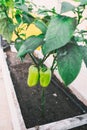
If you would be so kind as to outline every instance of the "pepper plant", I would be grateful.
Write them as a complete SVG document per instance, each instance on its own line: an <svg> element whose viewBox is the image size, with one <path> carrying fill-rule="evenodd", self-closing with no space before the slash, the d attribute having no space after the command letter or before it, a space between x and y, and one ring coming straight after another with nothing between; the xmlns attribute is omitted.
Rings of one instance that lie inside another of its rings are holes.
<svg viewBox="0 0 87 130"><path fill-rule="evenodd" d="M87 42L86 38L87 32L86 30L80 30L78 27L80 23L87 19L85 17L83 20L83 14L87 4L87 0L83 1L82 0L78 0L79 2L78 6L76 7L71 4L67 2L62 2L62 5L60 14L58 14L54 8L50 10L43 8L39 8L37 12L38 16L40 15L38 14L42 14L42 18L38 17L37 17L33 20L33 24L38 27L41 31L42 33L37 36L32 36L28 38L23 41L23 45L20 48L18 52L18 57L24 57L27 53L31 53L31 55L34 59L35 62L35 58L33 55L34 50L38 47L41 46L42 51L43 55L44 56L42 60L40 59L38 63L35 63L39 65L37 66L42 66L45 60L51 55L53 55L54 59L51 68L52 72L56 69L57 69L60 75L63 80L65 85L67 85L71 83L77 76L78 75L81 68L82 63L82 59L85 63L87 67L87 57L86 59L87 53ZM69 11L71 11L73 12L75 16L73 18L63 14ZM76 0L74 1L78 2ZM81 45L78 44L81 43Z"/></svg>
<svg viewBox="0 0 87 130"><path fill-rule="evenodd" d="M78 2L78 6L75 6L70 3L66 2L62 2L61 5L61 9L60 14L56 12L55 8L50 9L50 10L43 7L37 8L37 5L28 0L0 0L0 34L6 39L8 43L12 43L12 38L13 32L16 36L16 38L14 42L15 48L16 48L18 52L17 56L21 58L23 60L28 53L34 62L36 67L37 67L39 72L42 73L40 69L44 70L45 67L46 71L48 69L44 66L44 62L51 54L53 57L53 61L52 65L50 69L52 73L56 69L57 69L65 85L67 86L72 82L73 82L79 73L81 68L82 62L83 60L84 62L87 67L87 39L86 34L87 36L87 30L82 30L77 27L83 22L83 21L87 19L86 17L83 17L84 12L87 6L87 0L74 0L74 2ZM41 32L40 34L27 37L26 32L28 28L31 24L34 24ZM36 60L38 59L34 56L34 52L40 45L42 53L44 58ZM73 12L74 16L75 17L71 17L66 15L69 11ZM44 96L42 96L43 102L44 104ZM34 9L38 10L34 12ZM41 81L40 81L42 86L43 86ZM25 29L25 32L22 31ZM44 91L43 94L41 95L44 95Z"/></svg>

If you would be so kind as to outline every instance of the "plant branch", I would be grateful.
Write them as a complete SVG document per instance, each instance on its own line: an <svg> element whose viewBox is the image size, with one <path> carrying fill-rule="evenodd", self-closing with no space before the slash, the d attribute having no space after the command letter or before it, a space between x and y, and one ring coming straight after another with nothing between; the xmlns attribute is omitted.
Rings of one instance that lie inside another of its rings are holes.
<svg viewBox="0 0 87 130"><path fill-rule="evenodd" d="M35 57L32 53L29 53L29 55L32 59L33 61L36 65L37 66L38 66L38 62Z"/></svg>
<svg viewBox="0 0 87 130"><path fill-rule="evenodd" d="M41 113L42 117L44 117L45 107L45 88L42 88L42 92L41 99Z"/></svg>
<svg viewBox="0 0 87 130"><path fill-rule="evenodd" d="M44 57L39 63L40 66L42 66L42 65L46 59L50 56L51 53L50 53L45 56Z"/></svg>
<svg viewBox="0 0 87 130"><path fill-rule="evenodd" d="M56 67L55 63L57 56L55 56L51 67L51 71L53 72ZM54 67L54 65L55 65L55 66Z"/></svg>

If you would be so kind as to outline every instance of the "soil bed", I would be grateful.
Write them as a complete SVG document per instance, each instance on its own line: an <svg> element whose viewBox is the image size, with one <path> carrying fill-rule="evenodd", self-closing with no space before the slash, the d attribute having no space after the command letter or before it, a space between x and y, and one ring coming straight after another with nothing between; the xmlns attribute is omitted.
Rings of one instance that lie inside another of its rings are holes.
<svg viewBox="0 0 87 130"><path fill-rule="evenodd" d="M19 58L18 60L16 57L16 53L10 52L12 51L8 51L6 52L7 56L7 61L11 74L14 86L14 88L16 92L17 97L21 110L22 114L26 127L26 128L30 128L39 125L41 125L53 122L67 118L73 117L84 113L67 97L60 88L62 87L65 91L66 91L83 107L87 110L87 107L82 104L69 90L69 89L63 87L55 77L52 78L52 80L55 80L56 84L57 82L58 87L53 84L53 82L51 82L49 86L47 88L45 92L46 101L45 106L45 110L44 117L41 116L41 88L39 84L37 86L30 88L27 86L27 82L28 69L29 67L32 63L32 61L29 56L26 57L24 61L25 62L21 62ZM77 128L72 129L74 130L87 130L87 125L82 126Z"/></svg>

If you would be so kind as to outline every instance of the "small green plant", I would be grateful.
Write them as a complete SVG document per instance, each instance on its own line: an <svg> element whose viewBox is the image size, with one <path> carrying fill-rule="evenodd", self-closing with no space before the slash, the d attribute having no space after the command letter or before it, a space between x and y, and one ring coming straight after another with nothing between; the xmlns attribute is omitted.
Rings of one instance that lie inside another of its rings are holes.
<svg viewBox="0 0 87 130"><path fill-rule="evenodd" d="M50 69L52 73L56 69L57 69L66 86L73 82L79 73L81 68L82 62L83 60L85 64L87 67L87 30L80 30L78 27L83 21L87 19L86 16L84 19L83 14L87 6L87 0L74 0L76 3L79 2L77 7L67 2L62 2L61 5L61 10L59 15L56 11L55 8L53 8L49 10L45 8L40 8L38 9L36 5L33 3L26 0L0 0L0 33L10 44L11 42L13 32L15 33L17 37L14 43L16 48L18 52L17 56L21 58L23 60L28 53L33 60L35 64L39 68L43 66L45 60L51 55L53 55L53 61L52 65ZM19 25L26 25L26 30L32 23L38 28L41 30L41 33L36 36L35 35L27 37L25 33L21 33L24 27ZM37 60L34 54L35 49L40 46L41 47L43 58ZM66 14L68 11L72 11L74 15L74 17L67 16ZM37 16L36 14L34 18L34 8L37 8ZM42 78L40 78L41 86L43 87L49 85L43 85L42 80ZM42 99L43 105L44 103L44 91L43 89ZM43 72L40 72L41 76ZM31 84L30 81L29 84Z"/></svg>

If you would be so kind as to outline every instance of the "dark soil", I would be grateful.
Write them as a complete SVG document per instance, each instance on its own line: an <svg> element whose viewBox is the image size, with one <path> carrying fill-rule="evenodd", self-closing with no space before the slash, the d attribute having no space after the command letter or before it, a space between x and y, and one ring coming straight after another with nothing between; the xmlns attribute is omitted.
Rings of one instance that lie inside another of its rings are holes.
<svg viewBox="0 0 87 130"><path fill-rule="evenodd" d="M65 93L67 92L76 102L80 104L82 108L87 110L87 107L82 104L70 91L68 88L63 87L63 86L54 76L52 79L53 83L52 81L49 86L46 88L45 93L46 102L45 105L45 110L44 117L42 117L41 112L41 93L42 89L40 85L38 84L37 86L30 88L27 85L27 81L28 69L29 67L32 63L32 61L29 56L26 57L24 61L25 62L21 62L19 58L18 60L16 57L16 53L15 53L8 51L7 54L7 61L11 74L14 86L18 100L21 110L26 127L26 128L30 128L35 126L44 124L49 123L71 117L83 114L83 112L80 108L76 106L74 102L70 99L69 98ZM72 129L73 130L87 130L87 125L85 125L80 127ZM55 84L56 82L57 86ZM63 91L61 89L62 87Z"/></svg>

